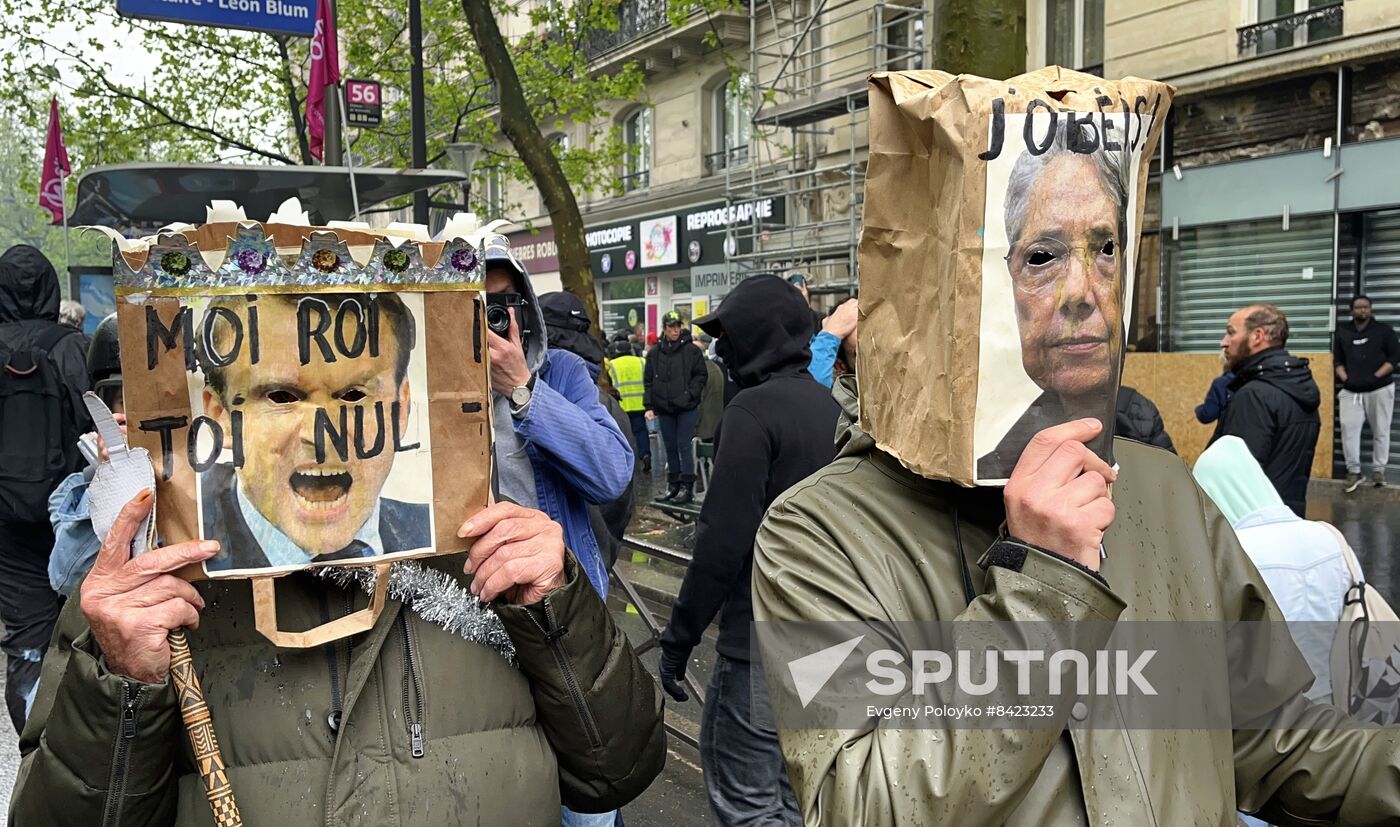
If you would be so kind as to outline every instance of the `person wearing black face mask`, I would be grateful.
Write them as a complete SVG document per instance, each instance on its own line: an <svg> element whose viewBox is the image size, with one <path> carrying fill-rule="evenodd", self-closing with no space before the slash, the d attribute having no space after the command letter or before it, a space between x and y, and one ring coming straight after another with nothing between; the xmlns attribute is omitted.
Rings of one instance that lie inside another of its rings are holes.
<svg viewBox="0 0 1400 827"><path fill-rule="evenodd" d="M1377 488L1385 484L1385 469L1389 459L1389 447L1395 392L1393 371L1400 354L1400 346L1393 328L1372 318L1372 301L1366 295L1358 295L1351 301L1352 321L1338 323L1334 339L1334 361L1337 380L1342 384L1338 406L1347 476L1346 490L1349 494L1361 486L1360 438L1363 424L1369 424L1373 439L1372 482Z"/></svg>

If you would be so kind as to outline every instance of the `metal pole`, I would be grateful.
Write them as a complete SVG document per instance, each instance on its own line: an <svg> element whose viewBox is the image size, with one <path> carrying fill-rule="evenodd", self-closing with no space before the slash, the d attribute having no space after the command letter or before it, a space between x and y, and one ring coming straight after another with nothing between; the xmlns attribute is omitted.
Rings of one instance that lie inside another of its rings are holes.
<svg viewBox="0 0 1400 827"><path fill-rule="evenodd" d="M1333 189L1332 297L1329 330L1336 331L1337 306L1340 295L1340 250L1341 242L1340 193L1342 168L1342 144L1344 133L1347 94L1345 89L1347 78L1345 65L1338 65L1336 75L1336 120L1334 136L1332 185ZM1359 270L1354 274L1353 287L1353 295L1363 290L1362 275Z"/></svg>
<svg viewBox="0 0 1400 827"><path fill-rule="evenodd" d="M343 164L343 109L341 105L339 84L328 84L324 90L324 118L323 165L328 166L339 166ZM338 40L338 33L336 3L332 0L329 5L331 28L335 32ZM335 52L339 53L338 44Z"/></svg>
<svg viewBox="0 0 1400 827"><path fill-rule="evenodd" d="M409 0L409 30L411 61L410 91L411 105L412 167L421 170L427 167L425 100L423 61L423 37L421 7L420 0ZM414 223L427 226L429 222L429 198L426 189L420 189L414 192L413 201Z"/></svg>
<svg viewBox="0 0 1400 827"><path fill-rule="evenodd" d="M345 162L347 167L352 198L353 214L349 217L352 221L358 219L360 212L353 160L353 152L348 149L349 130L345 106L339 106L340 122L347 146L344 154ZM337 90L337 103L339 103L339 90ZM339 143L336 144L337 151L340 147Z"/></svg>
<svg viewBox="0 0 1400 827"><path fill-rule="evenodd" d="M65 280L71 277L71 269L72 265L69 241L69 229L67 205L66 190L68 174L60 174L63 223L64 251L65 251Z"/></svg>

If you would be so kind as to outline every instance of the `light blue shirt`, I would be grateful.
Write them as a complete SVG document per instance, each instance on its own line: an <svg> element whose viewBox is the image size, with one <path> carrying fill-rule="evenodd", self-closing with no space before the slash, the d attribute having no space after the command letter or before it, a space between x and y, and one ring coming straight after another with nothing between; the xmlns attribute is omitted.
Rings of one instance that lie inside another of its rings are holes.
<svg viewBox="0 0 1400 827"><path fill-rule="evenodd" d="M833 383L834 366L842 341L834 335L825 331L819 331L810 341L809 347L812 355L808 370L817 381L830 388Z"/></svg>
<svg viewBox="0 0 1400 827"><path fill-rule="evenodd" d="M278 528L271 523L254 507L246 495L240 477L236 489L236 500L245 522L272 567L304 567L313 561L312 557ZM369 547L363 556L368 557L383 554L383 546L380 534L380 500L376 498L373 510L354 538Z"/></svg>

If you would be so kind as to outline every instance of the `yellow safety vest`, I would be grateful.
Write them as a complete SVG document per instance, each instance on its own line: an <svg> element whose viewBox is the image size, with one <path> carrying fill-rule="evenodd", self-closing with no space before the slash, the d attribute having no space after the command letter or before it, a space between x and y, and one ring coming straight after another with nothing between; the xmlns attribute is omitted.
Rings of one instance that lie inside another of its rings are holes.
<svg viewBox="0 0 1400 827"><path fill-rule="evenodd" d="M636 356L622 356L609 360L609 374L613 387L619 392L621 407L628 412L640 412L644 410L643 360Z"/></svg>

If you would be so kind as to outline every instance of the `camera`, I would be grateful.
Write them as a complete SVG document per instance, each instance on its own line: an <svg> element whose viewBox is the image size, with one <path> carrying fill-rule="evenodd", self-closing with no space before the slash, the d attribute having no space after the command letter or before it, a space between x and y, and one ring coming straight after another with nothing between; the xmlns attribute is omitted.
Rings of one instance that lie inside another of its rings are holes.
<svg viewBox="0 0 1400 827"><path fill-rule="evenodd" d="M499 335L507 336L510 325L510 317L509 308L519 308L516 315L522 338L531 331L526 310L529 306L529 302L523 295L516 293L488 293L486 297L486 317L488 328Z"/></svg>

